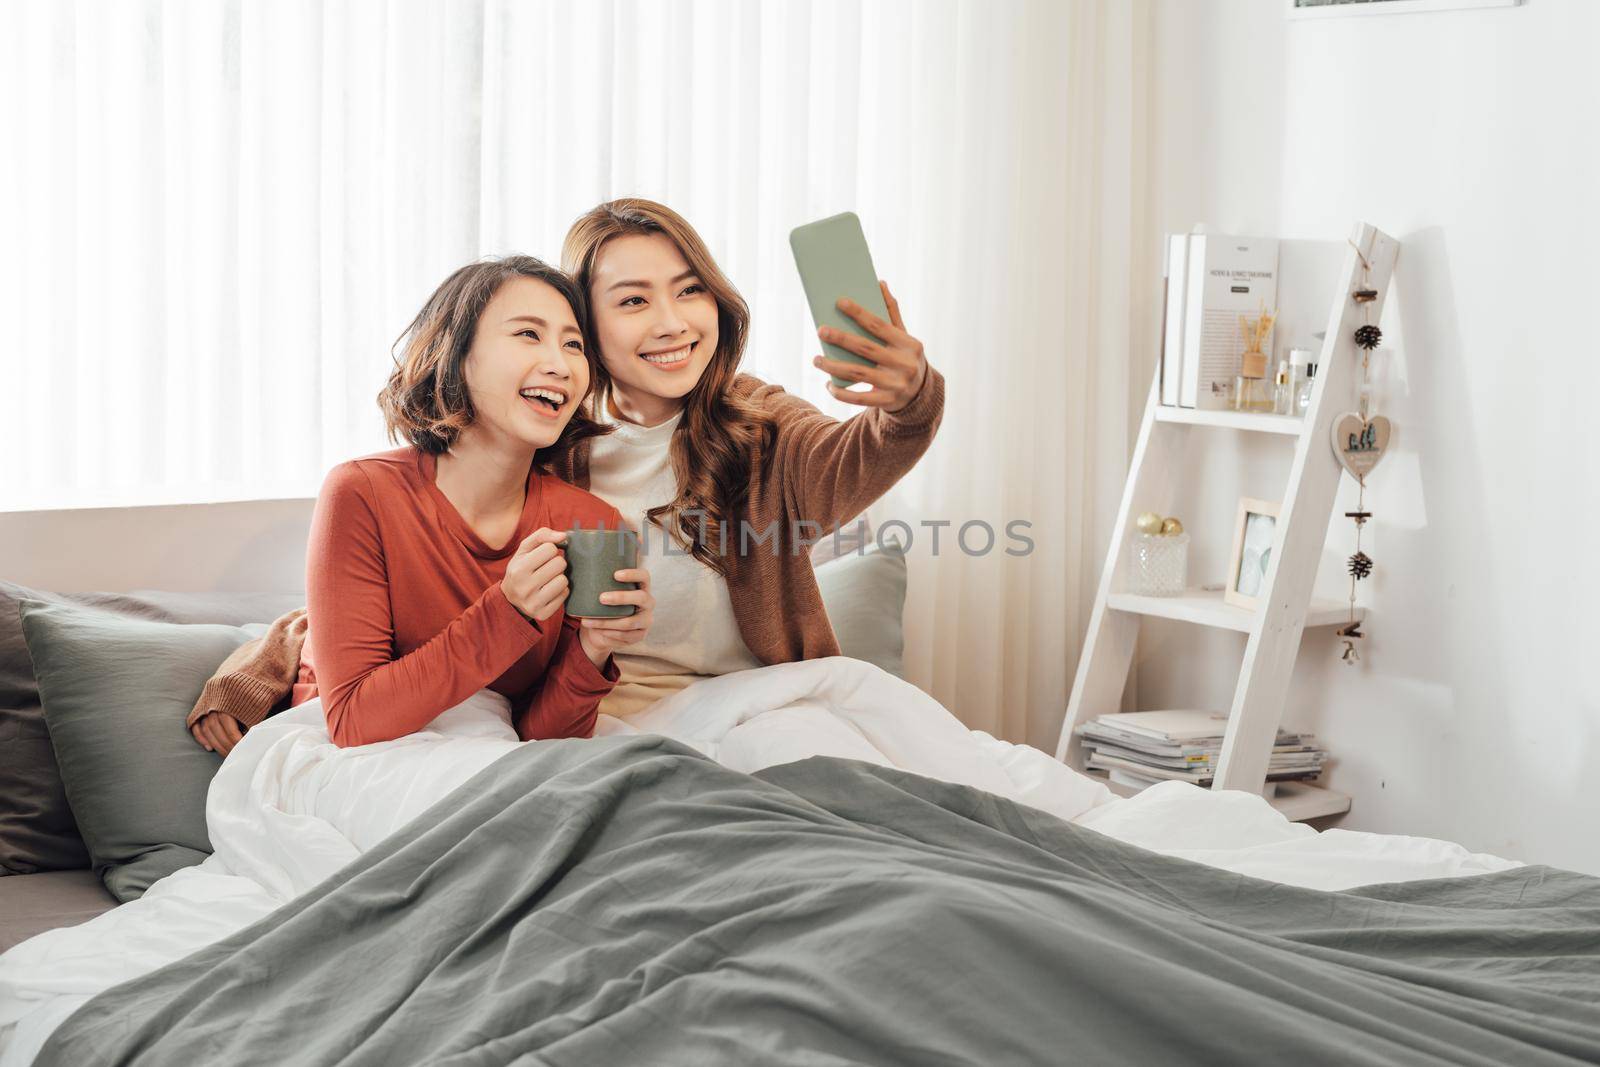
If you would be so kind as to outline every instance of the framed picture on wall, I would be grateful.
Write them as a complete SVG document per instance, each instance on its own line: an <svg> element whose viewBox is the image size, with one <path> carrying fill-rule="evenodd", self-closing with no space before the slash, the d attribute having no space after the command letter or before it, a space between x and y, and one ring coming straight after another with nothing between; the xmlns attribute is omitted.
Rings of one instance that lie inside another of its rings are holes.
<svg viewBox="0 0 1600 1067"><path fill-rule="evenodd" d="M1224 592L1224 601L1243 608L1256 609L1265 588L1266 580L1275 550L1279 504L1244 497L1239 504L1227 581Z"/></svg>
<svg viewBox="0 0 1600 1067"><path fill-rule="evenodd" d="M1391 14L1481 8L1518 6L1522 0L1286 0L1288 18L1309 18L1375 14Z"/></svg>

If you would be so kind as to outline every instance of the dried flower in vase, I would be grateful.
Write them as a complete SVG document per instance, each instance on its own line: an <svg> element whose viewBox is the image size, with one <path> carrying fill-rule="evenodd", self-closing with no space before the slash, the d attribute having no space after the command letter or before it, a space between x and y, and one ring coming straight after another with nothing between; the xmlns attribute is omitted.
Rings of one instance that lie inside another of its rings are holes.
<svg viewBox="0 0 1600 1067"><path fill-rule="evenodd" d="M1241 356L1239 373L1236 378L1232 405L1234 410L1252 412L1271 412L1274 407L1272 396L1266 382L1267 357L1262 348L1275 320L1275 313L1263 309L1256 319L1240 315L1240 327L1246 348Z"/></svg>
<svg viewBox="0 0 1600 1067"><path fill-rule="evenodd" d="M1240 315L1240 326L1245 345L1245 353L1262 353L1265 341L1275 321L1275 312L1263 310L1259 316L1254 319Z"/></svg>

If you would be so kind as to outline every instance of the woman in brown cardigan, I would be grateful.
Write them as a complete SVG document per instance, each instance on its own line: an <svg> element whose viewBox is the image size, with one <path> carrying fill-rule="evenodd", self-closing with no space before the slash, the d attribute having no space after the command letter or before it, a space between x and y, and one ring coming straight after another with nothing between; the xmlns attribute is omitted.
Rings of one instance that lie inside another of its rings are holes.
<svg viewBox="0 0 1600 1067"><path fill-rule="evenodd" d="M930 445L942 417L944 378L926 362L921 343L906 331L896 301L883 284L889 323L846 300L839 306L878 340L874 342L824 328L820 337L874 361L872 368L815 357L821 371L872 387L864 392L827 386L834 397L867 410L842 423L804 401L738 370L748 331L748 308L687 221L663 205L637 198L602 203L575 222L565 241L562 264L589 296L589 333L594 338L592 416L611 432L580 441L553 462L555 472L613 505L642 533L657 607L648 639L616 657L622 679L598 710L625 718L696 679L769 664L840 654L810 564L808 544L852 521L911 467Z"/></svg>

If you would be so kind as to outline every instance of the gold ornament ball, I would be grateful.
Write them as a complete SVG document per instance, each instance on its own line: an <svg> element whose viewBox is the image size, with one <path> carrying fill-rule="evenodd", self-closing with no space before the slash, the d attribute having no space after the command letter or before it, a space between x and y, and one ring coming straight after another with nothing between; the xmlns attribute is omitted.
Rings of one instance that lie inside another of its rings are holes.
<svg viewBox="0 0 1600 1067"><path fill-rule="evenodd" d="M1147 512L1138 516L1136 520L1136 528L1142 533L1149 535L1157 535L1162 531L1163 517L1153 512Z"/></svg>
<svg viewBox="0 0 1600 1067"><path fill-rule="evenodd" d="M1160 533L1165 536L1176 536L1183 533L1183 526L1180 520L1174 517L1168 517L1161 523Z"/></svg>

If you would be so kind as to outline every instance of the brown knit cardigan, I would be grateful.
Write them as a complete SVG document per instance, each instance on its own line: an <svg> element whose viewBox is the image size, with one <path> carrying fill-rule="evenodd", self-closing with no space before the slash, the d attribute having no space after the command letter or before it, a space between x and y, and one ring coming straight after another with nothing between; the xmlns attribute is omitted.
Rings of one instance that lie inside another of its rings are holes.
<svg viewBox="0 0 1600 1067"><path fill-rule="evenodd" d="M273 622L264 636L242 643L223 661L218 670L205 684L198 700L185 721L190 728L204 715L214 711L228 714L247 728L260 722L290 692L297 678L301 653L308 627L307 609L303 607L290 611Z"/></svg>
<svg viewBox="0 0 1600 1067"><path fill-rule="evenodd" d="M844 421L834 419L807 402L750 375L737 375L731 389L771 414L777 429L770 456L757 445L752 454L752 483L741 516L758 533L776 522L779 543L753 544L743 556L738 553L739 520L728 523L728 555L733 565L727 578L733 610L741 636L752 653L766 665L841 654L825 610L806 547L796 539L845 526L898 481L929 448L943 415L944 378L930 366L918 394L897 413L871 407ZM581 440L554 464L555 474L587 490L590 439ZM805 520L816 527L796 525Z"/></svg>

